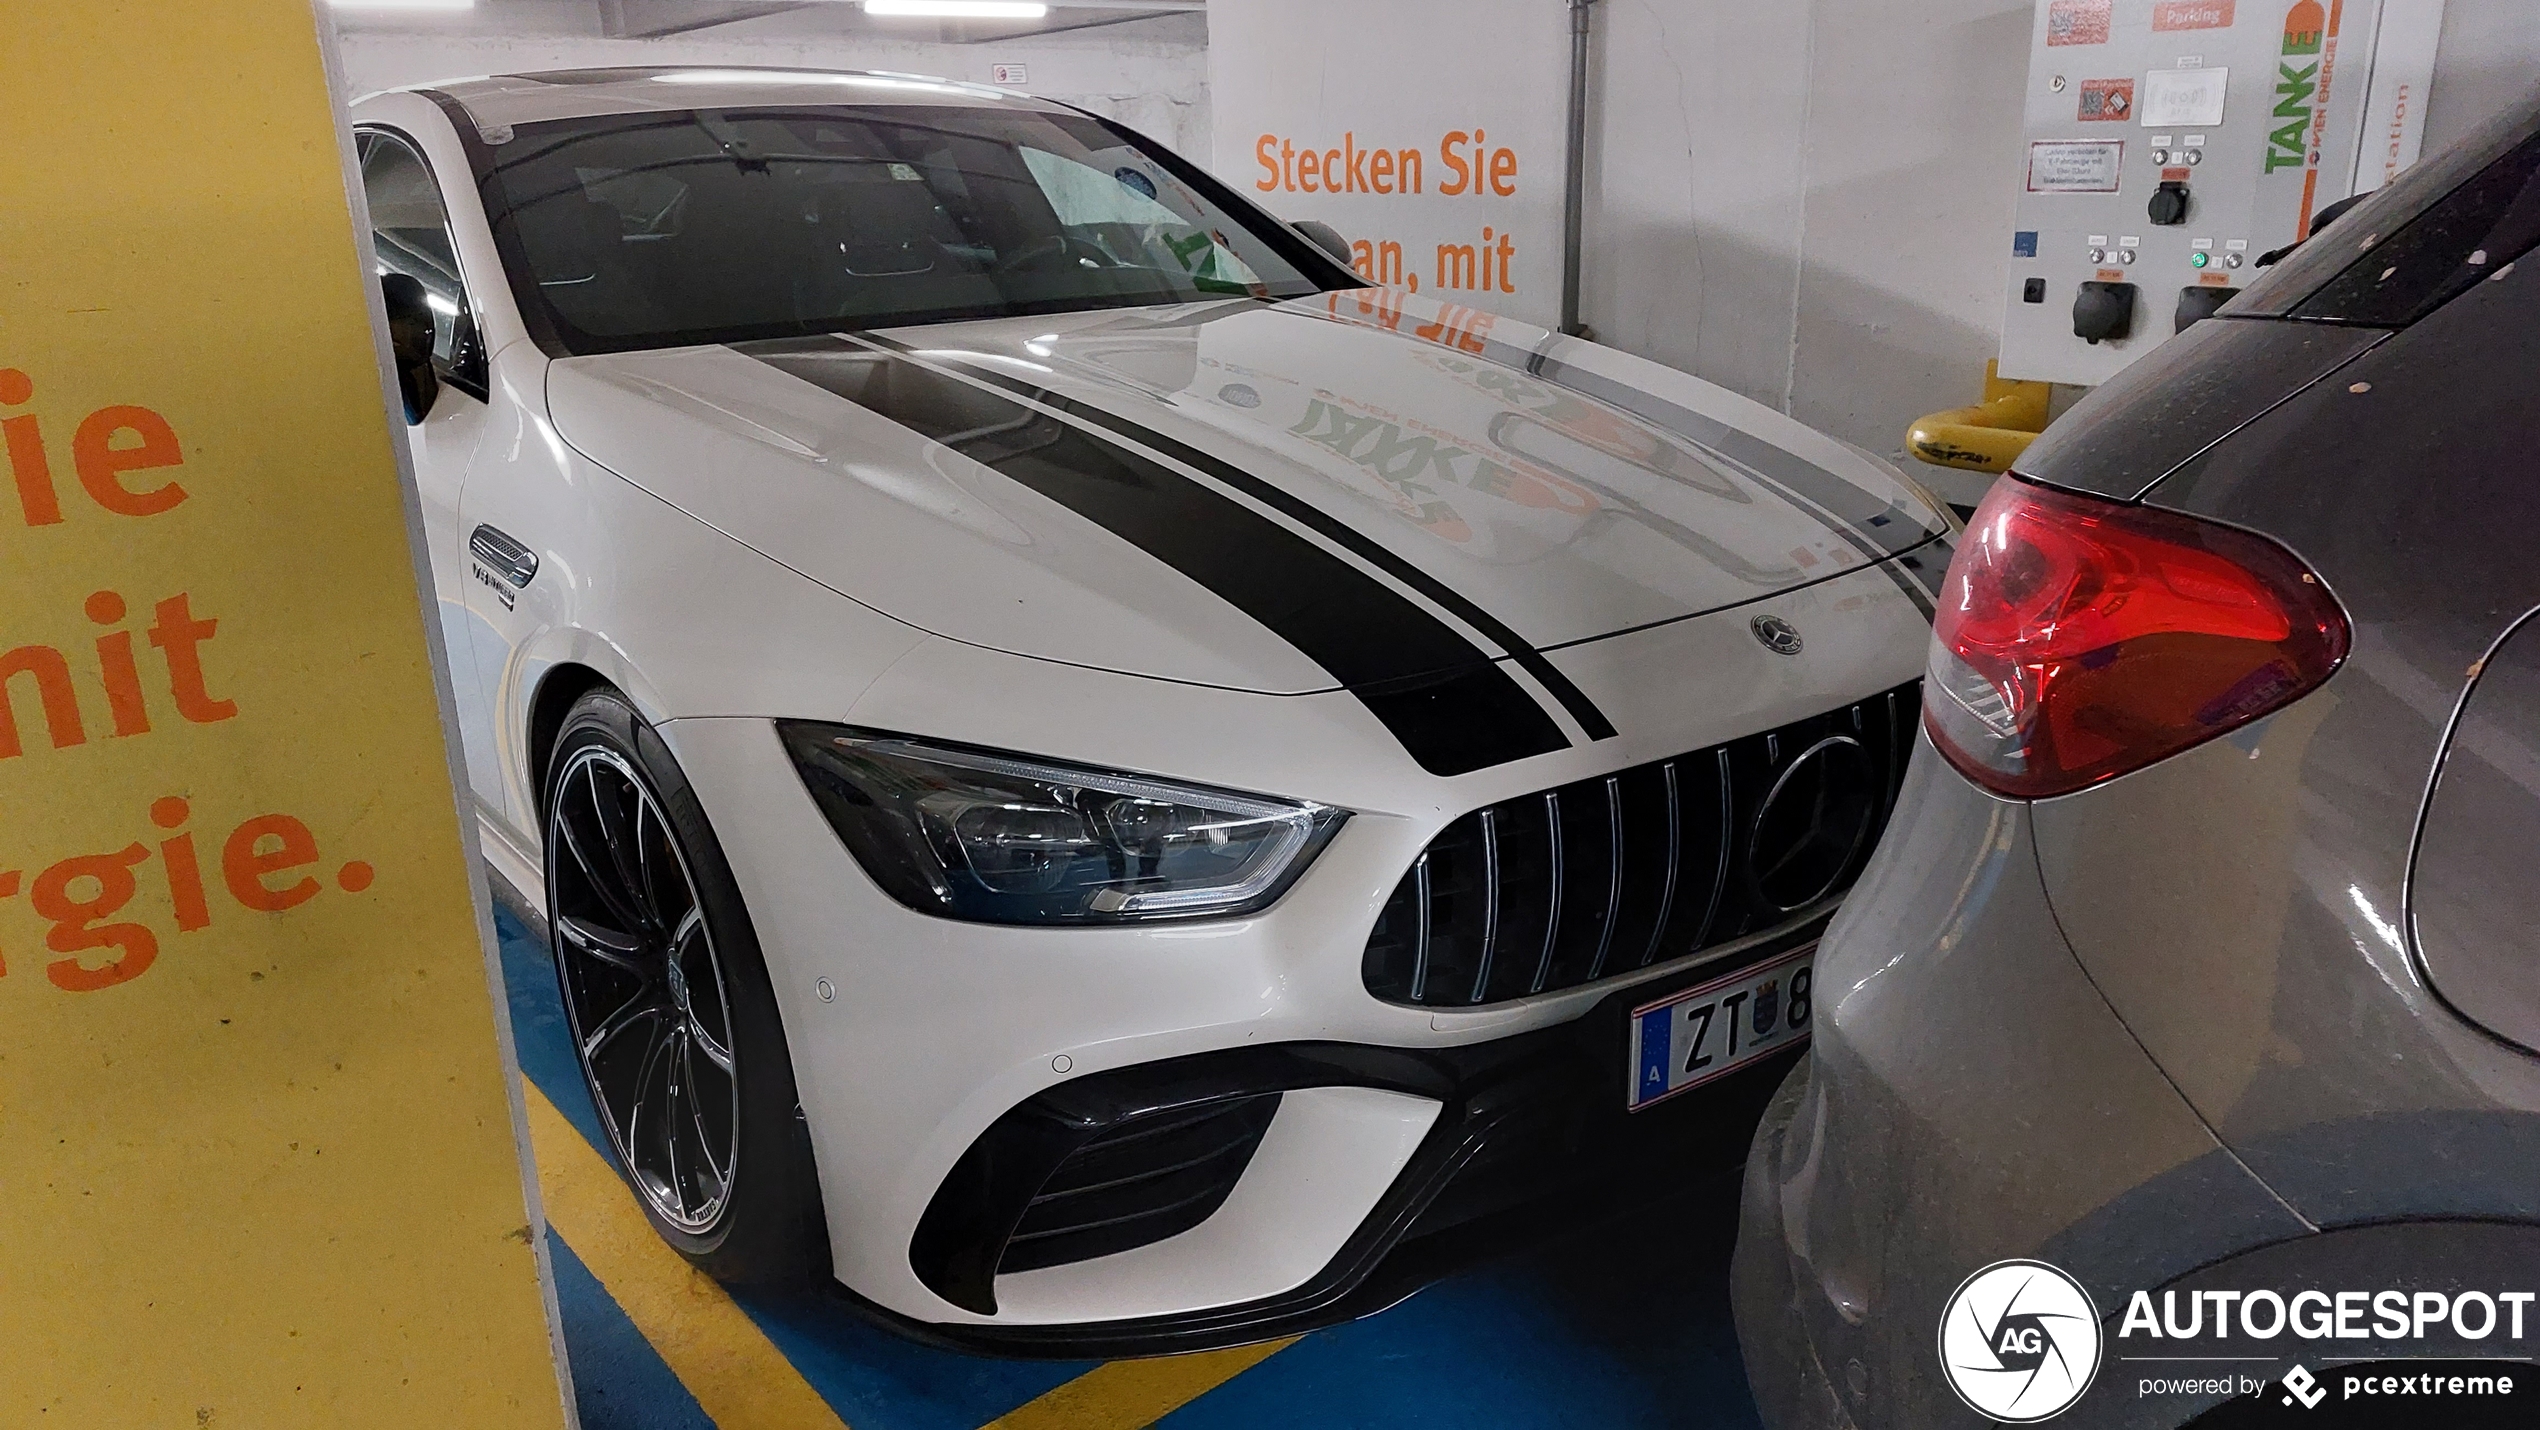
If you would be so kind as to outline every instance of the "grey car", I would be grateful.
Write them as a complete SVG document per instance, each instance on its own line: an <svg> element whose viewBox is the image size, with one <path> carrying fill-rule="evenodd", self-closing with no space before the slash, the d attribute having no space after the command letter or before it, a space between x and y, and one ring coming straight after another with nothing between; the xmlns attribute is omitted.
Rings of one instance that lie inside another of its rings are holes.
<svg viewBox="0 0 2540 1430"><path fill-rule="evenodd" d="M1980 1268L2025 1259L2067 1272L2098 1316L2097 1382L1994 1419L2175 1427L2228 1402L2266 1411L2333 1362L2539 1353L2540 1163L2540 252L2540 96L2389 184L2050 429L1972 518L1947 577L1924 694L1924 728L1884 842L1821 946L1813 1049L1772 1102L1749 1159L1733 1293L1750 1379L1769 1427L1984 1424L1943 1362L1943 1313Z"/></svg>

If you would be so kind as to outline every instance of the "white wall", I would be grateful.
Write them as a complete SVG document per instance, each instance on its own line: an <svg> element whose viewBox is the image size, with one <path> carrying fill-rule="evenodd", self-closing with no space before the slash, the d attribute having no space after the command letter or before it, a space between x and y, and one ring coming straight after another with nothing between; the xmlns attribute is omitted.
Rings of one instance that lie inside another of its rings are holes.
<svg viewBox="0 0 2540 1430"><path fill-rule="evenodd" d="M2425 144L2428 151L2441 147L2499 111L2528 96L2540 81L2540 7L2531 0L2447 0L2435 81L2428 111Z"/></svg>
<svg viewBox="0 0 2540 1430"><path fill-rule="evenodd" d="M489 7L472 23L378 25L347 17L337 30L352 93L441 79L542 69L622 65L728 65L881 69L987 82L996 63L1027 63L1030 91L1112 117L1204 163L1209 154L1210 113L1205 22L1149 22L982 44L948 44L881 38L852 32L822 33L813 22L743 24L656 39L610 39L599 36L596 7L546 8L535 23L503 31L505 10Z"/></svg>

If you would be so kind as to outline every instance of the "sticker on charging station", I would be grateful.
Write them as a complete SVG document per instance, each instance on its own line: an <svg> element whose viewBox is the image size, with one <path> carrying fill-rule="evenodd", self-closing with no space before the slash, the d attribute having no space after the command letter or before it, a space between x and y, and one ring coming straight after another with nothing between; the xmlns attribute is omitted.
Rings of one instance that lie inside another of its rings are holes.
<svg viewBox="0 0 2540 1430"><path fill-rule="evenodd" d="M2052 46L2104 44L2109 40L2112 0L2053 0L2048 9L2046 44Z"/></svg>
<svg viewBox="0 0 2540 1430"><path fill-rule="evenodd" d="M2031 143L2026 189L2032 193L2106 194L2119 192L2124 141L2040 141Z"/></svg>
<svg viewBox="0 0 2540 1430"><path fill-rule="evenodd" d="M2159 0L2153 8L2151 29L2156 32L2167 32L2231 27L2235 21L2236 0Z"/></svg>
<svg viewBox="0 0 2540 1430"><path fill-rule="evenodd" d="M2077 119L2082 122L2109 121L2121 122L2132 118L2134 110L2135 80L2130 78L2086 80L2079 87Z"/></svg>

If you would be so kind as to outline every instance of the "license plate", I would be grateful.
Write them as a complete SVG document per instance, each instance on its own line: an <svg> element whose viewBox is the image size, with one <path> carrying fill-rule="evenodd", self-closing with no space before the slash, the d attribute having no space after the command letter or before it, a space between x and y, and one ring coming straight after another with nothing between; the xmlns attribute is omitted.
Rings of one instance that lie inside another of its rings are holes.
<svg viewBox="0 0 2540 1430"><path fill-rule="evenodd" d="M1633 1112L1710 1081L1755 1060L1806 1040L1814 1013L1813 946L1762 968L1747 970L1634 1010L1630 1022L1630 1065L1635 1073L1627 1105Z"/></svg>

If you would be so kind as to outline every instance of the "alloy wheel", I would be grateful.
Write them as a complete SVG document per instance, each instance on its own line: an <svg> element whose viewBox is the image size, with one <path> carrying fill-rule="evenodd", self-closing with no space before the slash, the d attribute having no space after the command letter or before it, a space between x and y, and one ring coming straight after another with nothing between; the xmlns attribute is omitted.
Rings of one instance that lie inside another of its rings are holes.
<svg viewBox="0 0 2540 1430"><path fill-rule="evenodd" d="M577 749L557 778L547 822L548 896L563 998L586 1082L623 1166L654 1212L680 1231L701 1235L715 1225L729 1202L739 1151L739 1101L727 984L688 864L648 786L624 757L604 746Z"/></svg>

